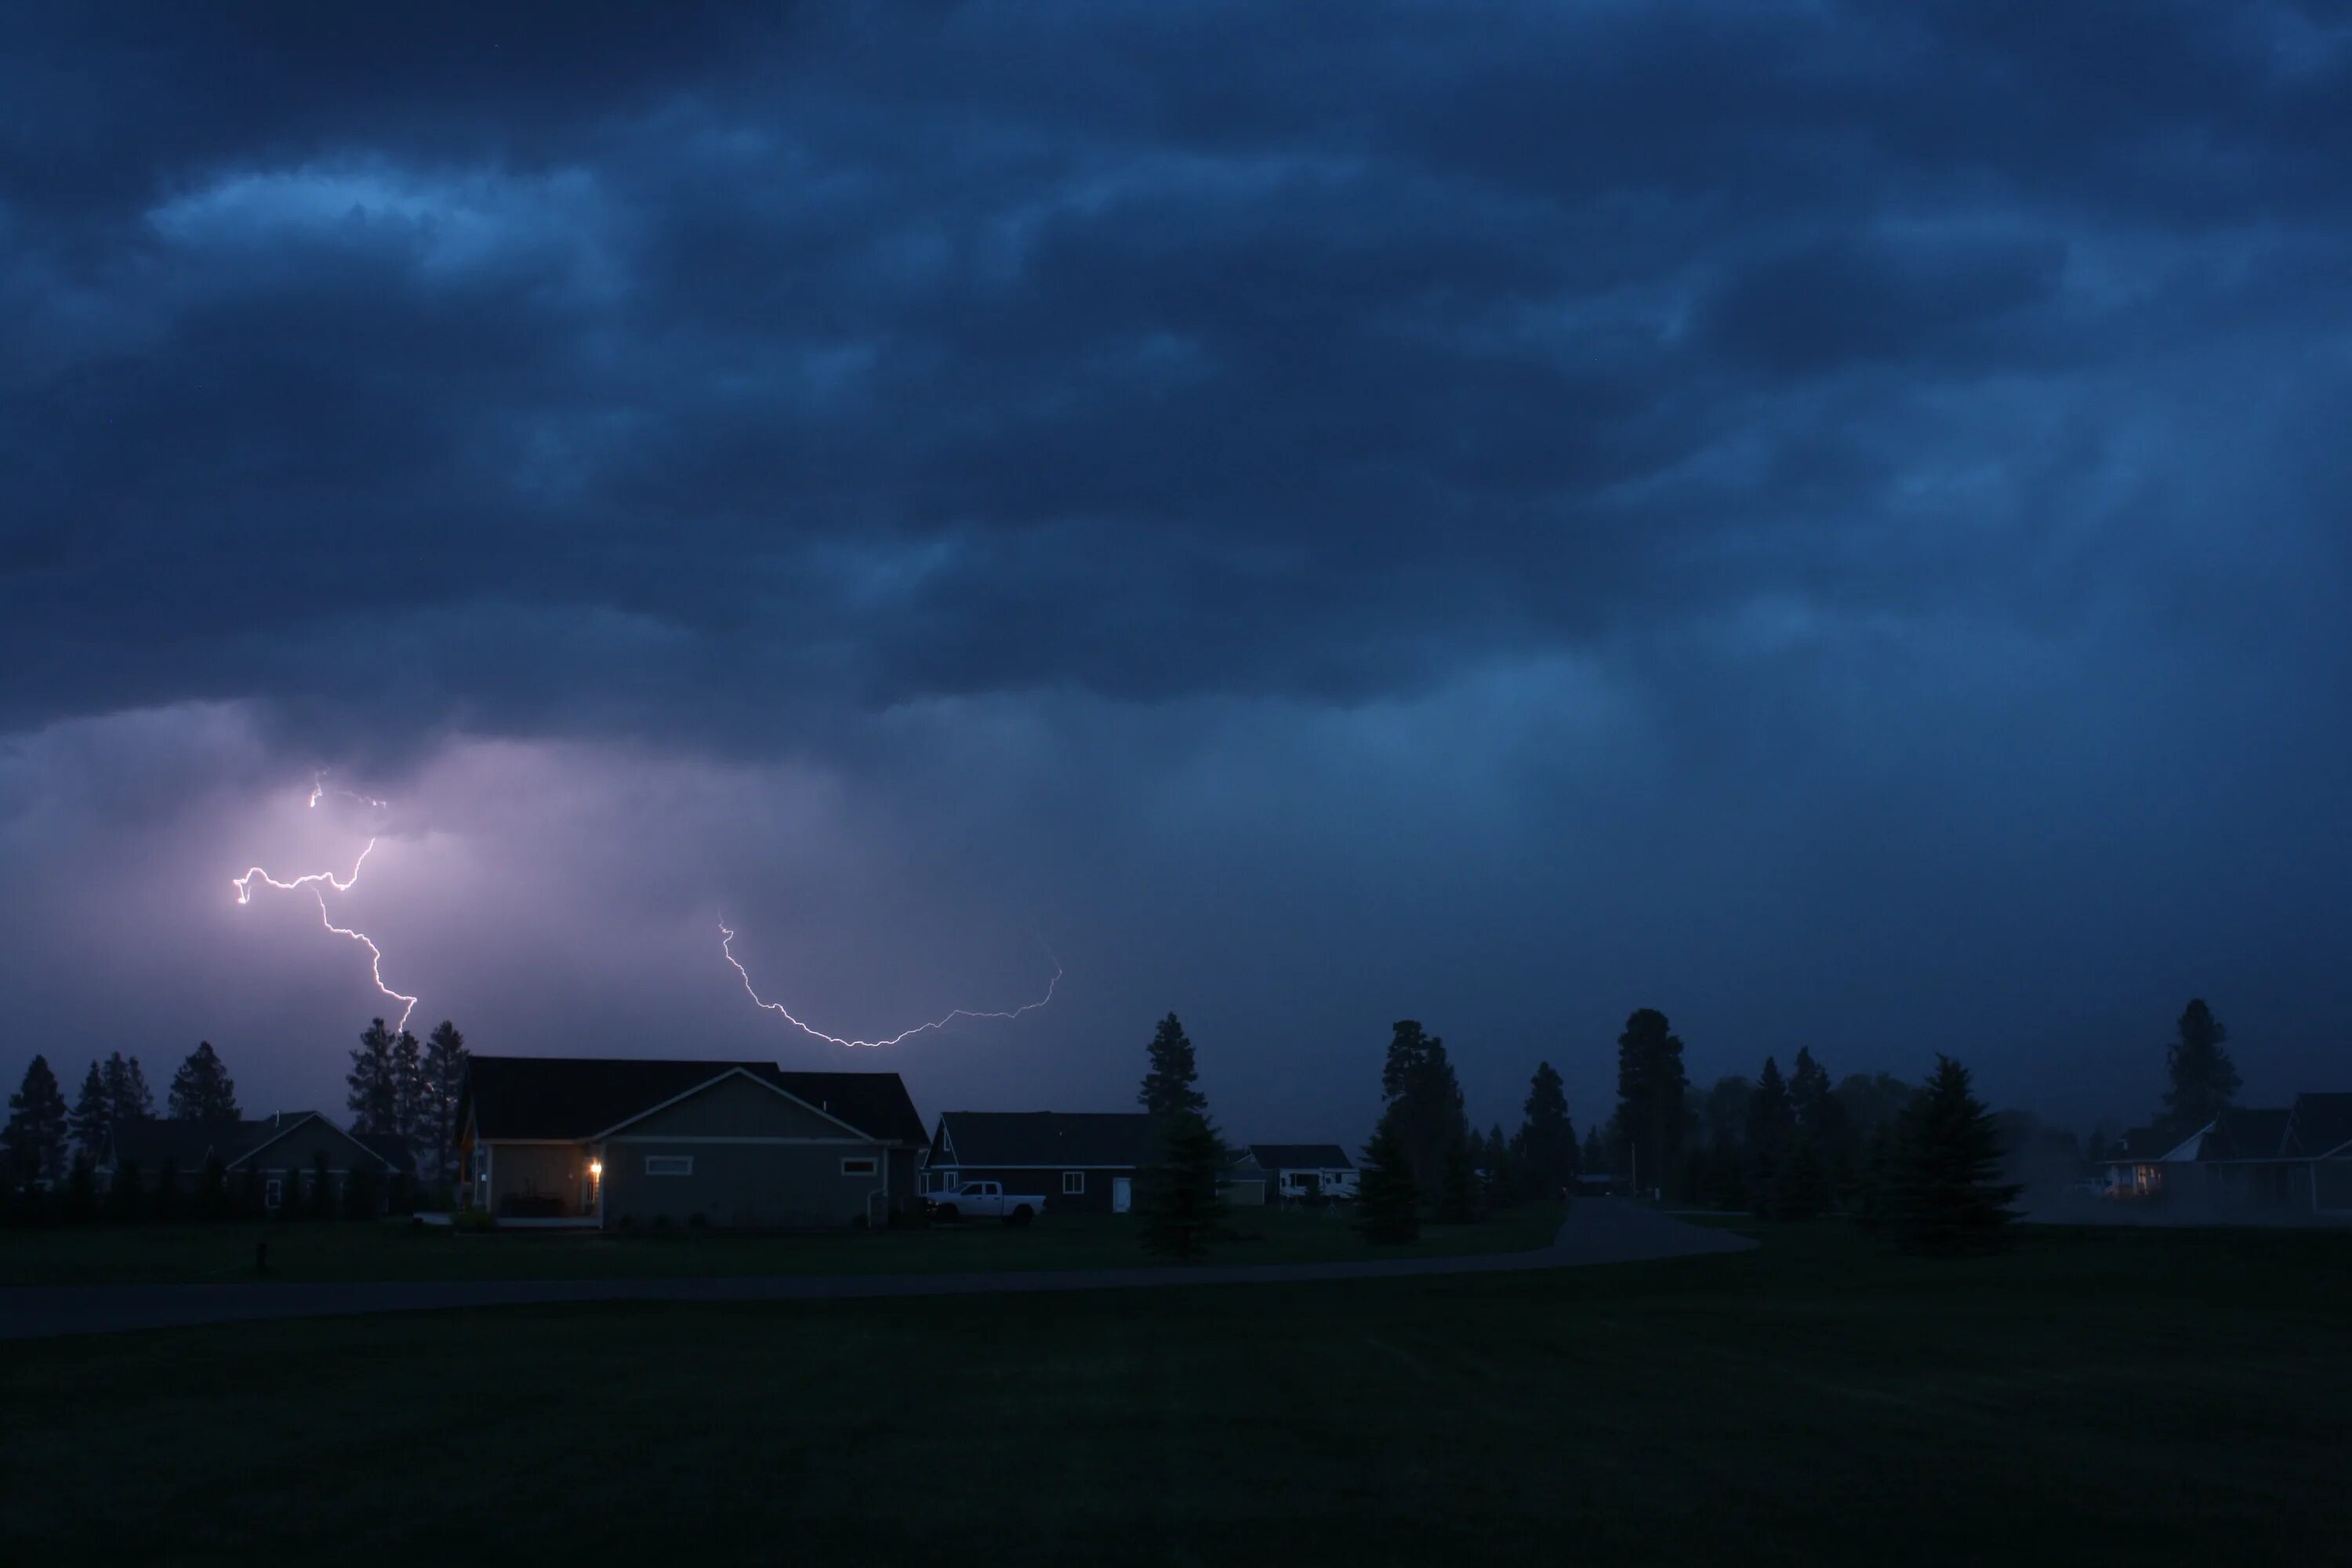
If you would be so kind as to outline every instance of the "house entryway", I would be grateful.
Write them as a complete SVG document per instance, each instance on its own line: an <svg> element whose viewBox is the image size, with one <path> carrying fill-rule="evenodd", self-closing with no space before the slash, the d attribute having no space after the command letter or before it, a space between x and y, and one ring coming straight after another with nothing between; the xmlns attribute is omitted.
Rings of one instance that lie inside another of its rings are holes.
<svg viewBox="0 0 2352 1568"><path fill-rule="evenodd" d="M1115 1176L1112 1180L1111 1205L1113 1213L1126 1213L1130 1211L1132 1206L1132 1179L1125 1176Z"/></svg>

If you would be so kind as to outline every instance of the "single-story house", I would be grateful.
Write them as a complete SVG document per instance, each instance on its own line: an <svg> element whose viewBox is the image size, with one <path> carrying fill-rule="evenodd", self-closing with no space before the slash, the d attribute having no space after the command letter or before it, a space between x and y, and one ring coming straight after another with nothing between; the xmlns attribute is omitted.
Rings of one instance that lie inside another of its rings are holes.
<svg viewBox="0 0 2352 1568"><path fill-rule="evenodd" d="M1339 1144L1250 1144L1250 1155L1266 1175L1268 1202L1293 1202L1320 1198L1351 1200L1357 1195L1358 1172L1353 1161Z"/></svg>
<svg viewBox="0 0 2352 1568"><path fill-rule="evenodd" d="M208 1161L217 1156L234 1186L249 1171L260 1181L265 1208L276 1210L294 1189L288 1177L298 1173L305 1190L314 1179L322 1156L332 1189L340 1194L356 1172L384 1184L396 1176L414 1177L415 1161L405 1141L398 1136L349 1132L316 1111L290 1111L259 1119L227 1121L144 1119L116 1129L94 1168L101 1189L110 1187L116 1173L126 1163L135 1165L142 1181L152 1187L167 1164L174 1169L181 1190L194 1191Z"/></svg>
<svg viewBox="0 0 2352 1568"><path fill-rule="evenodd" d="M1128 1212L1134 1205L1136 1178L1157 1158L1153 1120L1143 1112L1089 1113L961 1111L941 1113L930 1142L923 1185L925 1193L947 1192L966 1180L1002 1180L1008 1191L1037 1192L1046 1198L1046 1212Z"/></svg>
<svg viewBox="0 0 2352 1568"><path fill-rule="evenodd" d="M2179 1144L2179 1140L2152 1127L2137 1127L2126 1131L2105 1162L2107 1194L2114 1197L2147 1199L2161 1195L2164 1184L2164 1166L2168 1157Z"/></svg>
<svg viewBox="0 0 2352 1568"><path fill-rule="evenodd" d="M467 1201L502 1226L620 1228L701 1225L742 1228L816 1228L883 1224L913 1203L926 1139L903 1082L896 1072L788 1071L768 1062L473 1056L457 1111L461 1168L468 1173Z"/></svg>
<svg viewBox="0 0 2352 1568"><path fill-rule="evenodd" d="M1269 1175L1244 1148L1218 1179L1218 1194L1229 1207L1263 1207L1268 1201Z"/></svg>
<svg viewBox="0 0 2352 1568"><path fill-rule="evenodd" d="M2118 1195L2155 1197L2227 1208L2326 1215L2352 1213L2352 1093L2301 1093L2287 1108L2231 1108L2149 1160L2145 1153L2160 1140L2140 1129L2126 1136L2125 1155L2109 1165L2109 1191Z"/></svg>

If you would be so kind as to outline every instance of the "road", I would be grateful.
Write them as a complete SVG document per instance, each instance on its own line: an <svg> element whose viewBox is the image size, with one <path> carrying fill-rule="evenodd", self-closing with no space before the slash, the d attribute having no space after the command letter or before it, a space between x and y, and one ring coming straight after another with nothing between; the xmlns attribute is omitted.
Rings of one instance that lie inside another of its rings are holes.
<svg viewBox="0 0 2352 1568"><path fill-rule="evenodd" d="M897 1274L583 1279L310 1282L19 1288L0 1289L0 1339L28 1339L303 1317L624 1300L713 1301L815 1300L1194 1286L1275 1284L1521 1271L1742 1251L1756 1243L1724 1230L1692 1226L1621 1200L1578 1201L1549 1247L1528 1251L1362 1261L1256 1265L1209 1264L1061 1270L1008 1270L949 1274Z"/></svg>

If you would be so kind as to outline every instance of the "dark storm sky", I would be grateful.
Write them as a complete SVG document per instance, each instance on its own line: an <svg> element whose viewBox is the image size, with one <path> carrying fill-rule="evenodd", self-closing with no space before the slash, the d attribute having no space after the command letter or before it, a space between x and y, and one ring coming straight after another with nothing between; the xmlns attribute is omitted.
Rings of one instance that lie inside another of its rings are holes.
<svg viewBox="0 0 2352 1568"><path fill-rule="evenodd" d="M1126 1106L1154 1017L1182 1012L1223 1125L1242 1137L1361 1137L1391 1019L1418 1016L1452 1044L1478 1121L1509 1120L1538 1056L1562 1066L1579 1125L1608 1109L1615 1030L1636 1005L1667 1010L1702 1080L1810 1043L1839 1075L1963 1057L1990 1097L2082 1124L2152 1109L2171 1017L2199 994L2231 1025L2252 1101L2352 1084L2352 30L2340 10L2284 5L1115 5L804 7L754 26L722 9L547 7L509 24L476 6L14 6L0 37L0 1074L132 1049L156 1079L202 1036L221 1047L251 1109L340 1102L343 1049L377 1005L359 953L299 894L234 905L231 875L344 868L374 827L385 837L338 915L378 937L388 978L488 1049L766 1057L905 1070L921 1108ZM890 1032L953 1006L1013 1007L1068 969L1051 1008L851 1058L752 1009L717 952L721 917L764 990L835 1034ZM391 808L303 799L317 767Z"/></svg>

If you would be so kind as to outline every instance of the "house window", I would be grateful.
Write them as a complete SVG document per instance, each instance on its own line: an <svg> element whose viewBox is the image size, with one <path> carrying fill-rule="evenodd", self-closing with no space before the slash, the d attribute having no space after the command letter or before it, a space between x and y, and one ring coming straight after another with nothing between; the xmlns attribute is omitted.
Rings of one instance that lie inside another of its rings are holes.
<svg viewBox="0 0 2352 1568"><path fill-rule="evenodd" d="M693 1173L694 1157L688 1155L647 1155L645 1160L645 1173L648 1176L689 1176Z"/></svg>
<svg viewBox="0 0 2352 1568"><path fill-rule="evenodd" d="M960 1172L956 1169L951 1168L938 1173L938 1191L953 1192L960 1187Z"/></svg>
<svg viewBox="0 0 2352 1568"><path fill-rule="evenodd" d="M877 1163L875 1157L845 1157L841 1162L841 1173L845 1176L870 1176L877 1173Z"/></svg>
<svg viewBox="0 0 2352 1568"><path fill-rule="evenodd" d="M274 1177L267 1180L265 1186L265 1203L267 1207L273 1210L281 1207L283 1203L283 1187L281 1179Z"/></svg>
<svg viewBox="0 0 2352 1568"><path fill-rule="evenodd" d="M1081 1171L1063 1172L1061 1190L1064 1195L1082 1195L1086 1190L1086 1173Z"/></svg>

